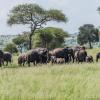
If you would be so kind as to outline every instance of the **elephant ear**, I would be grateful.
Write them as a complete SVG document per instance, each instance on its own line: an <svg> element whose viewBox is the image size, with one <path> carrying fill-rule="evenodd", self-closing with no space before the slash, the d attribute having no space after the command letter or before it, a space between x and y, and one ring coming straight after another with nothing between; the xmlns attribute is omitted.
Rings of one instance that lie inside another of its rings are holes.
<svg viewBox="0 0 100 100"><path fill-rule="evenodd" d="M49 52L48 51L46 48L42 51L45 53Z"/></svg>
<svg viewBox="0 0 100 100"><path fill-rule="evenodd" d="M67 53L68 53L68 48L64 48L63 51Z"/></svg>

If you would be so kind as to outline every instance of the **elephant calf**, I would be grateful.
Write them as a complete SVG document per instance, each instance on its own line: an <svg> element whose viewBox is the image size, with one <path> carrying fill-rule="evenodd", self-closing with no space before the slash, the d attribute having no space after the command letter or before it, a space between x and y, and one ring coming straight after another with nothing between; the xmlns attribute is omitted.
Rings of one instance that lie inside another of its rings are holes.
<svg viewBox="0 0 100 100"><path fill-rule="evenodd" d="M86 62L92 63L93 61L93 57L91 56L87 56L86 58Z"/></svg>
<svg viewBox="0 0 100 100"><path fill-rule="evenodd" d="M19 55L18 59L18 63L21 67L23 64L23 67L27 59L26 58L26 54L24 53L20 55Z"/></svg>
<svg viewBox="0 0 100 100"><path fill-rule="evenodd" d="M57 64L64 64L65 63L65 59L63 58L57 58L56 60Z"/></svg>

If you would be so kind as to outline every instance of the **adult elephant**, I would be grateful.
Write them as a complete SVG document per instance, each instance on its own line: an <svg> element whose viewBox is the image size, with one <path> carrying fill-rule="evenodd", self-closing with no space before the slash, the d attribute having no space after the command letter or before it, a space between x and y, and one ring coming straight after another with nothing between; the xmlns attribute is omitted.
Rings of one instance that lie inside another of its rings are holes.
<svg viewBox="0 0 100 100"><path fill-rule="evenodd" d="M100 52L96 54L96 61L97 63L100 58Z"/></svg>
<svg viewBox="0 0 100 100"><path fill-rule="evenodd" d="M4 62L6 62L6 66L7 66L9 65L7 64L12 62L12 54L9 52L4 52L3 59Z"/></svg>
<svg viewBox="0 0 100 100"><path fill-rule="evenodd" d="M47 64L48 58L48 53L49 53L47 48L37 48L36 50L38 53L40 57L40 63L45 64Z"/></svg>
<svg viewBox="0 0 100 100"><path fill-rule="evenodd" d="M57 58L64 58L65 59L65 63L69 61L68 50L68 48L57 48L49 52L49 57L55 56Z"/></svg>
<svg viewBox="0 0 100 100"><path fill-rule="evenodd" d="M3 58L4 54L2 50L0 50L0 68L2 66L3 62Z"/></svg>
<svg viewBox="0 0 100 100"><path fill-rule="evenodd" d="M74 64L74 57L75 59L74 54L74 50L72 48L68 48L68 55L69 59L68 59L70 63L72 61Z"/></svg>
<svg viewBox="0 0 100 100"><path fill-rule="evenodd" d="M26 60L26 53L23 53L19 55L18 58L18 65L22 66L23 65L24 67Z"/></svg>
<svg viewBox="0 0 100 100"><path fill-rule="evenodd" d="M27 56L26 56L28 65L29 67L31 62L35 65L37 65L37 63L47 63L48 53L48 49L46 48L38 48L30 50L27 52Z"/></svg>
<svg viewBox="0 0 100 100"><path fill-rule="evenodd" d="M81 50L77 52L77 56L76 59L78 60L75 60L79 62L77 63L81 62L81 63L86 61L87 53L84 49L81 49Z"/></svg>

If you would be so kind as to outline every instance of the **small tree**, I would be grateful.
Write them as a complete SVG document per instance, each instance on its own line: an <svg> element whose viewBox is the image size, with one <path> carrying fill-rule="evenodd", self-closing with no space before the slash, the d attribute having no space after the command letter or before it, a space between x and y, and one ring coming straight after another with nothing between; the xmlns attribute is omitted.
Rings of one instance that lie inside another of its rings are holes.
<svg viewBox="0 0 100 100"><path fill-rule="evenodd" d="M68 37L68 33L63 31L62 29L58 28L50 27L46 27L48 28L45 28L41 30L37 31L37 34L36 32L33 38L34 47L35 46L43 47L47 48L52 49L56 47L61 47L62 45L65 41L64 42L65 37Z"/></svg>
<svg viewBox="0 0 100 100"><path fill-rule="evenodd" d="M17 53L18 51L18 50L15 44L11 43L9 43L9 45L8 43L4 49L4 51L6 51L12 53Z"/></svg>
<svg viewBox="0 0 100 100"><path fill-rule="evenodd" d="M21 54L22 52L23 47L27 49L29 45L27 44L29 44L29 40L27 36L27 34L24 34L20 35L17 37L13 39L13 41L17 46L20 50Z"/></svg>
<svg viewBox="0 0 100 100"><path fill-rule="evenodd" d="M99 40L99 34L97 33L99 33L98 29L95 28L94 25L88 24L86 24L82 26L79 28L79 33L77 37L77 40L80 45L85 45L83 44L89 43L90 48L92 48L92 47L91 43L94 42L100 41Z"/></svg>
<svg viewBox="0 0 100 100"><path fill-rule="evenodd" d="M17 24L30 25L31 31L30 35L29 36L30 43L29 44L29 49L33 48L32 47L32 37L36 30L39 29L48 22L51 21L62 22L66 22L67 20L67 19L63 13L61 11L53 9L49 10L46 10L39 6L40 5L34 4L21 4L23 5L19 5L13 8L10 13L9 15L8 22L9 25Z"/></svg>
<svg viewBox="0 0 100 100"><path fill-rule="evenodd" d="M52 41L54 37L54 35L53 34L48 32L44 29L40 30L34 34L33 41L34 47L40 47L49 48L50 44Z"/></svg>

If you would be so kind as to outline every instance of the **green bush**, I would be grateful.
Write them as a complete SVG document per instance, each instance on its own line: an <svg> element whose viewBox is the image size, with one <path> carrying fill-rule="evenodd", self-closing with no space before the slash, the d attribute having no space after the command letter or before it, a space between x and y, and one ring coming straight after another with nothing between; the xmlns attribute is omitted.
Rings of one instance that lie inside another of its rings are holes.
<svg viewBox="0 0 100 100"><path fill-rule="evenodd" d="M18 50L15 44L13 43L9 43L9 45L8 43L4 49L4 51L6 51L12 53L17 53L18 51Z"/></svg>

